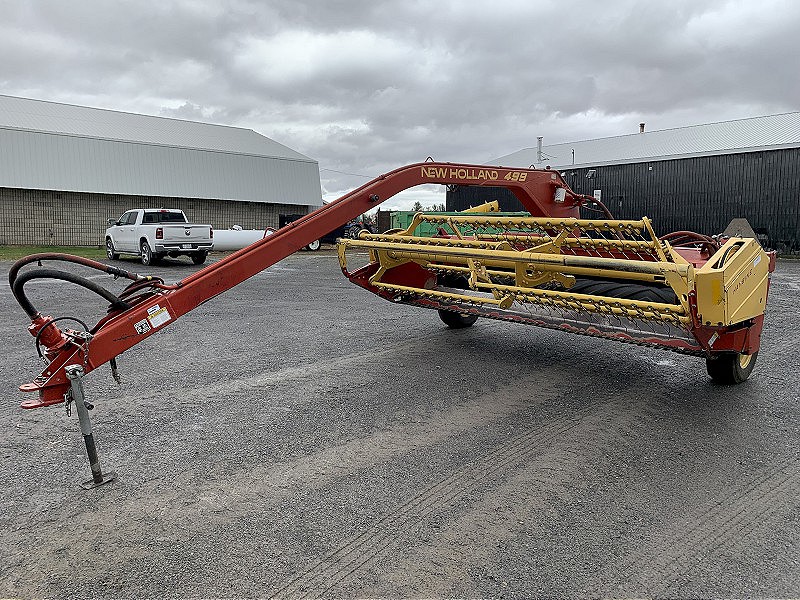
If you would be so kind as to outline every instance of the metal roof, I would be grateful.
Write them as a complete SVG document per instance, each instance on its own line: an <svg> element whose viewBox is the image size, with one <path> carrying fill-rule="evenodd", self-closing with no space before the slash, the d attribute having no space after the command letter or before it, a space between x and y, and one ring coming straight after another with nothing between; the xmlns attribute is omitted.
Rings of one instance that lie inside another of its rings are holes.
<svg viewBox="0 0 800 600"><path fill-rule="evenodd" d="M537 148L527 148L490 161L491 164L515 167L541 166L550 165L555 168L582 167L664 160L800 147L800 111L780 114L668 129L590 140L546 145L542 147L543 159L539 162Z"/></svg>
<svg viewBox="0 0 800 600"><path fill-rule="evenodd" d="M69 105L0 95L0 187L112 194L212 199L318 206L322 203L318 162L250 130L246 129Z"/></svg>
<svg viewBox="0 0 800 600"><path fill-rule="evenodd" d="M45 101L0 95L0 128L13 129L61 135L153 145L195 149L315 162L310 158L250 129L219 125L162 117L152 116Z"/></svg>

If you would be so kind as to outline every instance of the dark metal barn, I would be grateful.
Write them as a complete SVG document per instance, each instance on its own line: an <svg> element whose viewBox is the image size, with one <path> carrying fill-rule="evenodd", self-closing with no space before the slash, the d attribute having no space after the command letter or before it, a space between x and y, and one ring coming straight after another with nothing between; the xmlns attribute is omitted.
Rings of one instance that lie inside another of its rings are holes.
<svg viewBox="0 0 800 600"><path fill-rule="evenodd" d="M722 232L733 218L745 217L764 243L784 253L800 253L800 112L639 134L524 150L491 162L499 165L544 168L551 161L575 191L586 194L599 194L614 216L621 219L651 218L658 234L687 229L709 234ZM520 210L521 206L513 195L502 189L460 185L447 191L447 210L461 210L489 200L500 200L502 210ZM572 157L572 153L596 160L564 167L558 155ZM669 155L670 144L684 153Z"/></svg>

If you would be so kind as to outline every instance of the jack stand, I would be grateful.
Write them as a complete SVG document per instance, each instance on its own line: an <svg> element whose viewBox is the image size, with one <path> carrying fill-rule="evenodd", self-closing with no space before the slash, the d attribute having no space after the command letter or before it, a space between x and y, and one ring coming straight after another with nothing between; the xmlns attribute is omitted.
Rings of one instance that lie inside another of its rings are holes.
<svg viewBox="0 0 800 600"><path fill-rule="evenodd" d="M71 396L75 403L81 428L92 473L92 479L80 484L84 489L91 489L112 481L117 477L113 471L104 476L101 469L93 436L89 414L83 390L82 381L84 371L81 365L70 365L65 367L66 374L71 383Z"/></svg>

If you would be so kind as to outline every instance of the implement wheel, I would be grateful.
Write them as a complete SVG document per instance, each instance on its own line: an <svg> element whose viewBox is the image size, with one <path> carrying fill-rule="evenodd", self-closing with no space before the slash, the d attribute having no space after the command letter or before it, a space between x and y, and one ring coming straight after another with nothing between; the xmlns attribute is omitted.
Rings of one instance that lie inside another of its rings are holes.
<svg viewBox="0 0 800 600"><path fill-rule="evenodd" d="M477 320L479 316L467 313L462 313L440 309L438 312L440 319L450 328L457 329L471 327ZM460 289L468 289L469 285L468 280L464 277L444 277L440 279L440 284L448 287Z"/></svg>
<svg viewBox="0 0 800 600"><path fill-rule="evenodd" d="M715 383L723 385L734 385L744 382L749 376L755 365L758 352L751 355L747 355L734 352L724 352L706 358L707 371Z"/></svg>

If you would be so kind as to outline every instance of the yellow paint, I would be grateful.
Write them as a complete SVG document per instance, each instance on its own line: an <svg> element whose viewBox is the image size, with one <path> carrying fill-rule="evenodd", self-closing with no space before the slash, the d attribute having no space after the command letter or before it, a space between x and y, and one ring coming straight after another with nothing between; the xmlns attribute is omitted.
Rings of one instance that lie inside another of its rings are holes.
<svg viewBox="0 0 800 600"><path fill-rule="evenodd" d="M703 323L715 325L728 325L741 322L763 314L765 307L769 276L769 259L757 241L750 238L730 238L706 264L695 272L698 308Z"/></svg>
<svg viewBox="0 0 800 600"><path fill-rule="evenodd" d="M705 266L697 270L665 242L658 240L649 221L592 220L494 216L482 214L430 215L418 213L406 231L362 235L358 240L346 239L339 241L339 259L346 272L346 249L368 250L373 261L380 267L370 280L372 285L398 294L441 299L472 305L492 305L507 309L512 303L529 304L687 326L690 322L688 300L689 292L696 289L699 313L705 323L728 325L763 314L768 278L768 258L755 240L738 238L729 240ZM628 282L656 283L669 286L678 298L675 305L570 292L576 277L592 277ZM435 274L463 275L469 282L470 290L450 292L412 287L384 282L382 278L389 269L411 261ZM422 222L434 223L448 230L452 238L422 237L413 234ZM602 256L611 250L622 258ZM438 171L446 167L421 167ZM575 249L587 255L575 255Z"/></svg>

